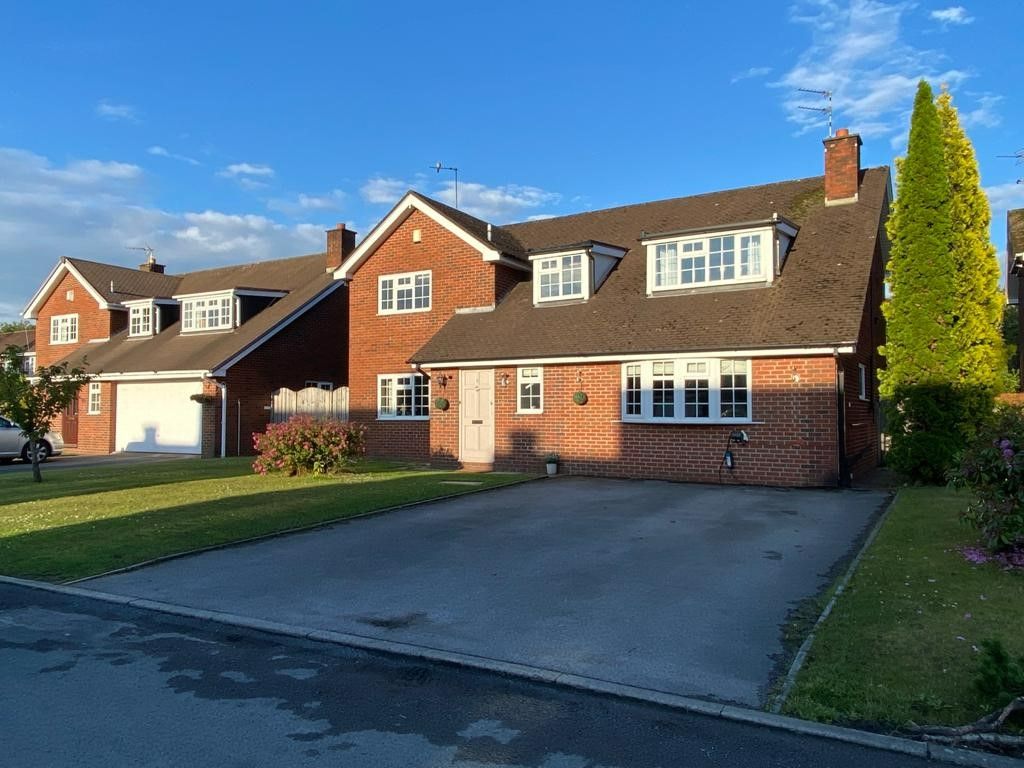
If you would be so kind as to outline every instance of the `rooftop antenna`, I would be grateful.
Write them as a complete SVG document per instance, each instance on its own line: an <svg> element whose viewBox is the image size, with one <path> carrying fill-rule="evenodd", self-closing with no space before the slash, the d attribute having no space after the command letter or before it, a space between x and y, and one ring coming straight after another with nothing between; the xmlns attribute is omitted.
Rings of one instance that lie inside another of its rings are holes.
<svg viewBox="0 0 1024 768"><path fill-rule="evenodd" d="M453 167L443 166L440 160L433 167L438 174L443 170L452 171L454 172L455 186L455 208L459 209L458 194L459 190L458 179L458 167Z"/></svg>
<svg viewBox="0 0 1024 768"><path fill-rule="evenodd" d="M130 246L126 246L126 249L130 250L141 251L145 253L148 265L155 264L155 255L156 251L147 244L135 247Z"/></svg>
<svg viewBox="0 0 1024 768"><path fill-rule="evenodd" d="M826 99L828 103L826 107L815 107L798 105L798 108L809 111L813 111L822 113L826 115L828 124L828 133L829 139L833 137L833 105L832 98L834 93L830 90L821 90L802 88L797 88L799 92L815 94L819 95Z"/></svg>
<svg viewBox="0 0 1024 768"><path fill-rule="evenodd" d="M1024 163L1024 149L1020 149L1012 154L996 155L1000 158L1011 158L1016 160L1017 165ZM1017 179L1016 184L1024 184L1024 179Z"/></svg>

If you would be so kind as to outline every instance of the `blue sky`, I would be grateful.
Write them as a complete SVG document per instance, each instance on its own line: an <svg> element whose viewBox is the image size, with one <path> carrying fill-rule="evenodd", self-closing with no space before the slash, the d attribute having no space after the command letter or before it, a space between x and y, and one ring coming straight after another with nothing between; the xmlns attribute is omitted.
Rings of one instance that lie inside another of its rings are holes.
<svg viewBox="0 0 1024 768"><path fill-rule="evenodd" d="M270 2L33 3L1 1L0 59L0 320L16 318L61 254L133 266L142 255L126 248L149 243L172 272L323 250L324 229L342 220L364 236L408 186L451 202L452 176L432 170L435 161L460 168L460 207L497 223L821 174L823 126L821 115L797 107L825 104L797 87L834 90L835 124L862 133L864 165L890 164L905 148L909 112L918 78L948 83L979 156L983 181L994 207L993 241L1005 250L1005 210L1024 205L1024 166L996 156L1024 149L1020 46L1024 4L1017 0L952 2L853 0L634 3L576 2L460 3Z"/></svg>

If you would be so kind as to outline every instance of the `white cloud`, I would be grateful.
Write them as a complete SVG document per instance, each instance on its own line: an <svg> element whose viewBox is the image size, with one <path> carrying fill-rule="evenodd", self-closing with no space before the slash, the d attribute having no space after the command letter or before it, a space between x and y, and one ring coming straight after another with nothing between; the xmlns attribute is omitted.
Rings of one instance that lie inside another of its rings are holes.
<svg viewBox="0 0 1024 768"><path fill-rule="evenodd" d="M103 99L95 105L95 115L111 121L118 121L139 122L137 111L133 106L125 104L115 104L106 99Z"/></svg>
<svg viewBox="0 0 1024 768"><path fill-rule="evenodd" d="M510 185L490 187L477 183L459 183L459 208L482 219L496 223L502 223L522 220L527 213L543 206L557 204L561 199L561 195L532 186ZM455 181L449 181L434 195L441 201L451 205L455 203Z"/></svg>
<svg viewBox="0 0 1024 768"><path fill-rule="evenodd" d="M953 6L945 9L935 10L929 14L931 19L938 21L945 25L949 24L964 25L970 24L974 21L974 17L969 16L967 10L962 6Z"/></svg>
<svg viewBox="0 0 1024 768"><path fill-rule="evenodd" d="M965 111L960 111L960 121L965 128L976 127L995 127L1001 124L1002 118L995 109L997 104L1004 99L1001 95L989 93L975 95L978 106L971 110Z"/></svg>
<svg viewBox="0 0 1024 768"><path fill-rule="evenodd" d="M764 77L772 72L772 67L763 66L761 67L751 67L744 71L736 74L731 78L730 82L734 84L735 83L747 79Z"/></svg>
<svg viewBox="0 0 1024 768"><path fill-rule="evenodd" d="M327 226L307 221L289 226L262 215L213 211L171 211L138 202L143 198L143 173L131 164L97 160L80 160L59 167L45 157L26 150L0 147L0 235L0 320L15 319L62 254L132 267L138 263L137 255L124 247L145 242L156 248L159 260L174 272L323 251Z"/></svg>
<svg viewBox="0 0 1024 768"><path fill-rule="evenodd" d="M800 133L824 129L824 115L799 108L803 106L825 107L824 101L796 90L801 88L832 91L836 125L849 127L866 138L887 137L898 144L900 132L905 131L918 81L923 77L936 85L945 83L954 88L968 79L969 74L962 70L940 67L945 57L939 52L915 48L901 37L902 17L914 7L913 2L884 2L880 0L852 0L842 4L837 0L804 0L791 12L791 22L807 25L813 37L810 46L800 54L795 65L771 86L790 90L785 99L787 119L796 124Z"/></svg>
<svg viewBox="0 0 1024 768"><path fill-rule="evenodd" d="M1003 184L985 187L984 191L988 197L993 216L993 225L1005 227L1005 211L1024 207L1024 184L1009 182Z"/></svg>
<svg viewBox="0 0 1024 768"><path fill-rule="evenodd" d="M294 199L273 198L267 202L268 209L277 211L291 215L297 215L312 211L341 209L345 196L341 189L334 189L327 193L318 195L312 195L301 193Z"/></svg>
<svg viewBox="0 0 1024 768"><path fill-rule="evenodd" d="M368 180L361 188L360 193L364 200L373 204L395 204L411 186L408 182L397 179L381 177L375 177Z"/></svg>
<svg viewBox="0 0 1024 768"><path fill-rule="evenodd" d="M230 164L220 171L217 175L227 178L233 178L256 177L269 178L273 177L275 173L272 167L267 165L246 163L242 163Z"/></svg>
<svg viewBox="0 0 1024 768"><path fill-rule="evenodd" d="M176 153L170 151L164 147L157 145L147 148L147 153L154 156L163 157L184 162L190 165L197 166L202 164L194 158Z"/></svg>

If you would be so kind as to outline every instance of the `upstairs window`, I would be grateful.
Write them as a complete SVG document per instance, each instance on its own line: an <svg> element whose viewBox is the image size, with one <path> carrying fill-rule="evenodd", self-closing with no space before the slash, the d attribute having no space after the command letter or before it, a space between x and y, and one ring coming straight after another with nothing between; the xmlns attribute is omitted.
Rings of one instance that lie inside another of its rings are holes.
<svg viewBox="0 0 1024 768"><path fill-rule="evenodd" d="M750 360L710 358L706 359L677 359L645 361L623 364L622 369L622 419L628 421L645 421L655 423L741 423L751 421Z"/></svg>
<svg viewBox="0 0 1024 768"><path fill-rule="evenodd" d="M379 314L392 314L410 312L423 312L431 310L431 271L427 271L381 276L379 280Z"/></svg>
<svg viewBox="0 0 1024 768"><path fill-rule="evenodd" d="M650 292L676 289L759 281L768 279L765 269L773 241L770 229L757 232L740 232L668 239L648 244L648 283Z"/></svg>
<svg viewBox="0 0 1024 768"><path fill-rule="evenodd" d="M429 384L426 376L419 374L391 375L378 375L378 419L425 419L429 417Z"/></svg>
<svg viewBox="0 0 1024 768"><path fill-rule="evenodd" d="M539 297L540 301L564 298L583 298L584 294L583 283L583 253L576 253L553 258L545 258L540 260L537 272L540 288Z"/></svg>
<svg viewBox="0 0 1024 768"><path fill-rule="evenodd" d="M50 338L50 344L63 344L74 343L78 341L78 314L70 314L68 315L60 315L51 317Z"/></svg>
<svg viewBox="0 0 1024 768"><path fill-rule="evenodd" d="M149 304L144 305L134 305L130 307L130 313L129 336L145 336L152 335L153 321L153 307Z"/></svg>
<svg viewBox="0 0 1024 768"><path fill-rule="evenodd" d="M230 329L232 325L232 312L233 300L231 294L221 296L202 297L183 299L181 303L182 309L182 331L186 332L207 330Z"/></svg>

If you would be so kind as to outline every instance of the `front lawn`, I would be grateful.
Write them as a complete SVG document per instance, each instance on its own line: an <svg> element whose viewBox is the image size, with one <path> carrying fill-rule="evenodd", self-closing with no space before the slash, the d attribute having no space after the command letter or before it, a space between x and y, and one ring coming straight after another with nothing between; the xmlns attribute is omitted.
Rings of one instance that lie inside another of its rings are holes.
<svg viewBox="0 0 1024 768"><path fill-rule="evenodd" d="M353 473L326 477L257 476L251 470L251 459L186 460L48 471L42 484L33 483L27 471L0 475L0 574L59 582L81 578L166 555L341 518L397 505L507 484L527 477L514 474L465 474L369 460L361 462Z"/></svg>
<svg viewBox="0 0 1024 768"><path fill-rule="evenodd" d="M990 709L972 689L982 639L999 638L1015 657L1024 651L1024 572L1005 571L995 564L975 565L967 562L957 548L977 543L974 531L957 520L966 502L966 492L931 487L901 489L885 524L829 618L818 631L808 659L783 711L804 718L881 728L918 724L961 724L973 721Z"/></svg>

